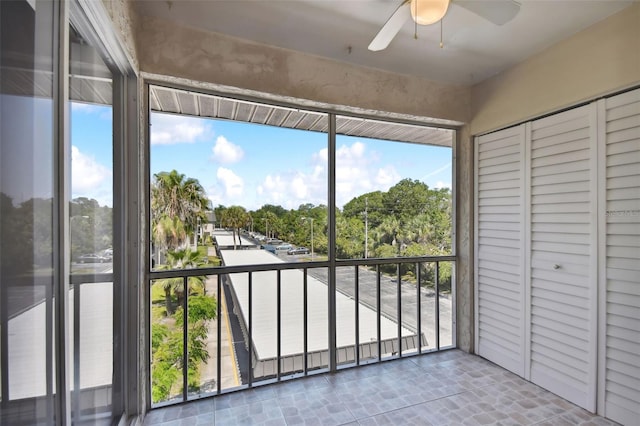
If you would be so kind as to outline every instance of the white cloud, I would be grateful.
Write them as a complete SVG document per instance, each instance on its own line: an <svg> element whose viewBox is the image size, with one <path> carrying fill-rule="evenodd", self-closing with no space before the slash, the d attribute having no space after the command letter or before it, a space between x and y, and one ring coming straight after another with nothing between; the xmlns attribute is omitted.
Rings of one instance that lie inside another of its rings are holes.
<svg viewBox="0 0 640 426"><path fill-rule="evenodd" d="M379 166L380 159L376 152L369 151L366 144L358 141L353 143L340 146L336 151L336 204L341 206L360 194L377 190L387 190L402 178L392 165ZM323 148L314 153L311 157L310 167L306 171L296 170L278 172L267 175L256 189L256 194L260 200L261 205L267 203L281 205L286 208L297 208L301 203L328 204L327 178L328 154L327 148Z"/></svg>
<svg viewBox="0 0 640 426"><path fill-rule="evenodd" d="M382 168L378 169L375 179L376 184L380 188L389 188L399 181L401 180L401 176L391 164Z"/></svg>
<svg viewBox="0 0 640 426"><path fill-rule="evenodd" d="M338 206L342 206L353 198L364 193L379 190L385 191L399 181L402 178L392 165L386 165L381 167L377 166L380 160L378 153L367 150L367 145L361 142L355 142L351 145L343 145L336 150L336 202Z"/></svg>
<svg viewBox="0 0 640 426"><path fill-rule="evenodd" d="M108 105L104 105L85 103L72 101L71 104L71 108L72 114L93 115L98 117L103 120L107 121L111 121L113 119L112 112L112 107Z"/></svg>
<svg viewBox="0 0 640 426"><path fill-rule="evenodd" d="M155 113L151 115L151 130L150 141L152 145L168 145L184 143L193 143L204 140L212 135L213 131L210 125L203 119L179 115L175 115Z"/></svg>
<svg viewBox="0 0 640 426"><path fill-rule="evenodd" d="M296 208L301 204L309 202L315 204L327 204L326 175L324 171L317 168L313 168L311 173L306 174L300 171L293 171L267 175L256 189L256 193L260 198L261 205L266 203L281 205L285 208L292 209Z"/></svg>
<svg viewBox="0 0 640 426"><path fill-rule="evenodd" d="M82 153L76 146L72 146L71 153L71 172L72 198L81 197L92 198L98 200L101 205L112 205L112 174L110 168L101 164L93 157Z"/></svg>
<svg viewBox="0 0 640 426"><path fill-rule="evenodd" d="M78 102L71 102L71 108L72 112L76 112L91 113L97 111L98 109L96 106L91 104Z"/></svg>
<svg viewBox="0 0 640 426"><path fill-rule="evenodd" d="M452 186L451 182L447 182L439 181L434 185L435 189L441 189L446 188L451 189L452 187Z"/></svg>
<svg viewBox="0 0 640 426"><path fill-rule="evenodd" d="M244 192L244 182L242 178L234 173L232 170L223 167L219 167L216 174L219 183L222 187L224 191L225 198L234 198L241 197Z"/></svg>
<svg viewBox="0 0 640 426"><path fill-rule="evenodd" d="M230 142L222 135L217 137L216 142L212 150L214 154L214 160L224 164L228 164L235 163L241 160L244 156L244 152L241 147Z"/></svg>

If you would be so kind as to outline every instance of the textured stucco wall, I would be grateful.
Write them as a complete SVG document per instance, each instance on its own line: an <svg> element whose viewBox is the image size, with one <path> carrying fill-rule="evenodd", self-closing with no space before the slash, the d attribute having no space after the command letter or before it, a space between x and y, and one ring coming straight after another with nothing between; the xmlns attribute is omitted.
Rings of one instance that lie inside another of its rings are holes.
<svg viewBox="0 0 640 426"><path fill-rule="evenodd" d="M473 156L473 142L467 125L458 131L455 153L456 157L456 241L456 253L457 257L456 274L456 326L457 346L464 351L474 352L474 323L473 240L474 236L473 221L474 179Z"/></svg>
<svg viewBox="0 0 640 426"><path fill-rule="evenodd" d="M120 41L123 43L135 70L139 70L139 64L136 50L135 35L134 29L136 25L136 15L132 7L130 0L102 0L103 3L120 38Z"/></svg>
<svg viewBox="0 0 640 426"><path fill-rule="evenodd" d="M472 110L471 133L477 134L493 130L574 105L622 89L640 84L640 2L576 34L496 76L472 87Z"/></svg>
<svg viewBox="0 0 640 426"><path fill-rule="evenodd" d="M140 24L137 30L137 44L141 71L147 74L172 76L198 82L212 83L259 92L341 106L346 106L461 122L468 121L470 108L470 91L468 87L433 82L429 80L370 69L226 36L178 25L158 18L140 17Z"/></svg>

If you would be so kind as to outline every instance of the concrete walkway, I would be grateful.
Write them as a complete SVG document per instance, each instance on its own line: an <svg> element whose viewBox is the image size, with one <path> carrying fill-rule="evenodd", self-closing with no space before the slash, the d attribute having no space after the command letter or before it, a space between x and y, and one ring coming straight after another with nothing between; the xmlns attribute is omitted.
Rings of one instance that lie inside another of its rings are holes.
<svg viewBox="0 0 640 426"><path fill-rule="evenodd" d="M211 393L215 393L217 388L217 333L218 321L221 321L221 344L220 348L221 360L221 373L220 377L221 389L229 389L240 385L237 363L233 345L229 322L229 315L226 304L224 294L218 297L217 290L217 277L213 276L207 278L205 284L207 295L215 295L217 302L221 304L221 318L209 322L206 348L209 354L209 359L207 363L202 365L201 376L201 388L200 393L204 394Z"/></svg>

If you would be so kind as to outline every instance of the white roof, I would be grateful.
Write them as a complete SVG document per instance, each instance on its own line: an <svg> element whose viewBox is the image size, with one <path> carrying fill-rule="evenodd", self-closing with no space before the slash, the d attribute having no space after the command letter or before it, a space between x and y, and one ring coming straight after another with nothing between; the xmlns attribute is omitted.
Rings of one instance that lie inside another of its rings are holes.
<svg viewBox="0 0 640 426"><path fill-rule="evenodd" d="M112 348L113 332L113 283L108 282L81 285L80 310L79 316L80 328L79 342L75 342L72 335L69 340L69 352L74 353L73 343L80 344L80 385L82 389L104 386L112 383L113 352ZM21 399L46 395L46 349L47 341L45 324L48 320L44 300L8 320L9 368L8 379L11 399ZM74 319L74 303L69 303L69 322ZM70 388L74 389L73 367L70 371ZM69 293L69 301L74 301L74 288Z"/></svg>
<svg viewBox="0 0 640 426"><path fill-rule="evenodd" d="M258 360L277 357L277 270L264 272L254 272L252 281L253 297L252 339ZM304 306L303 301L303 271L298 269L281 271L281 357L303 353ZM328 350L328 285L308 275L308 348L308 352ZM339 292L336 295L337 317L337 347L355 345L355 300ZM226 266L250 264L266 264L283 262L280 258L264 250L222 250L221 255ZM377 319L376 312L361 303L359 307L360 323L360 344L377 340ZM231 283L245 323L248 328L248 273L230 274ZM397 338L397 323L382 316L381 321L381 340ZM402 336L410 336L416 333L402 327Z"/></svg>
<svg viewBox="0 0 640 426"><path fill-rule="evenodd" d="M220 230L216 230L213 235L217 243L218 247L234 247L234 237L232 231ZM236 235L235 242L236 245L241 245L247 247L249 246L254 247L257 245L255 243L241 236ZM241 243L238 242L238 238L240 238Z"/></svg>

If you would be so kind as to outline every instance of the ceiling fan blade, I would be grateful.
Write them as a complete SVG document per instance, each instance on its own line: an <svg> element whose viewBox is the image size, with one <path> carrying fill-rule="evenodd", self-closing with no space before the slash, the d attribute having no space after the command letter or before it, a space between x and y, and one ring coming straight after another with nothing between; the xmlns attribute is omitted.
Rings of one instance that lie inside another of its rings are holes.
<svg viewBox="0 0 640 426"><path fill-rule="evenodd" d="M518 13L520 9L520 3L513 0L454 0L454 3L466 9L471 11L497 25L502 25L512 20Z"/></svg>
<svg viewBox="0 0 640 426"><path fill-rule="evenodd" d="M410 16L409 6L410 2L409 0L405 0L396 10L386 22L367 48L372 51L379 51L385 49L400 30Z"/></svg>

